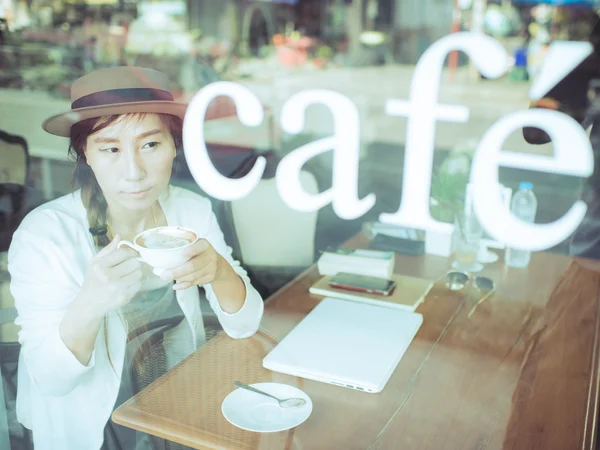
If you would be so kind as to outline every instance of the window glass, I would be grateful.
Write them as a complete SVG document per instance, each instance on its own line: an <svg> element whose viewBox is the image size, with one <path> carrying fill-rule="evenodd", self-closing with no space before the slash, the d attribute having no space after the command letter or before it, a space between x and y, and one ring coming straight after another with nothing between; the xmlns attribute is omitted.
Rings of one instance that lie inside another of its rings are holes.
<svg viewBox="0 0 600 450"><path fill-rule="evenodd" d="M4 0L0 2L0 360L0 448L127 449L216 448L432 448L449 447L588 448L596 443L600 268L600 185L597 166L600 78L598 8L597 1L440 0L157 0ZM302 398L289 408L239 385L248 384L279 398Z"/></svg>

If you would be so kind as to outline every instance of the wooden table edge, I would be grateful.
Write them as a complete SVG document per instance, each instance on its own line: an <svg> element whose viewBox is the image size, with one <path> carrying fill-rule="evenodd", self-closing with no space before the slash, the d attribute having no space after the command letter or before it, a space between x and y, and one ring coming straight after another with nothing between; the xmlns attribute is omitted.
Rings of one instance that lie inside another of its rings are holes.
<svg viewBox="0 0 600 450"><path fill-rule="evenodd" d="M584 433L582 445L582 449L596 450L598 428L598 413L600 397L600 307L596 311L596 316L592 360L590 370L590 381L588 393ZM600 306L600 293L596 301Z"/></svg>
<svg viewBox="0 0 600 450"><path fill-rule="evenodd" d="M164 422L168 422L176 425L177 433L173 433L172 428L169 434L162 433L160 429L145 424L156 422L157 416L140 410L136 414L140 420L125 419L121 417L121 406L111 413L111 420L115 423L119 425L145 433L149 435L190 447L196 447L200 444L203 448L212 449L223 449L223 444L234 448L238 441L229 440L226 436L218 435L214 436L221 443L217 444L212 442L192 440L186 437L190 435L181 432L182 429L193 431L193 428L166 418L161 416L160 420ZM126 407L131 400L122 405ZM214 435L210 433L211 437Z"/></svg>

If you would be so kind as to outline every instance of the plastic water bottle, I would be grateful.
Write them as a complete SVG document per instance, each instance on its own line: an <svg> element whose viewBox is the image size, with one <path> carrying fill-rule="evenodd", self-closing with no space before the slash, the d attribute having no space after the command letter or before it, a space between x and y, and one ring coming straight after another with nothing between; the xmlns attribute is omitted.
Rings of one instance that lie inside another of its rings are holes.
<svg viewBox="0 0 600 450"><path fill-rule="evenodd" d="M511 204L511 211L515 216L525 222L532 223L534 222L537 209L537 200L533 190L533 185L529 182L521 182L518 190L513 197ZM508 267L523 268L528 267L531 257L531 252L517 249L507 248L505 256L505 262Z"/></svg>

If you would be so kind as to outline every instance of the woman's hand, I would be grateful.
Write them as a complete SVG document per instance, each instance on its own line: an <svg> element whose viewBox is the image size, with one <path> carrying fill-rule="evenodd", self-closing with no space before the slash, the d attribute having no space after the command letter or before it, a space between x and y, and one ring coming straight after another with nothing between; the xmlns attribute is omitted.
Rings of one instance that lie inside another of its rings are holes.
<svg viewBox="0 0 600 450"><path fill-rule="evenodd" d="M160 277L164 280L177 280L172 289L179 290L186 289L192 286L200 286L224 279L231 272L235 273L231 267L206 239L200 239L184 251L184 256L190 259L186 263L176 268L165 271Z"/></svg>
<svg viewBox="0 0 600 450"><path fill-rule="evenodd" d="M136 259L140 256L135 251L127 247L117 248L121 236L117 235L110 244L95 255L90 264L82 288L82 292L85 296L93 301L97 312L102 316L121 307L129 302L141 289L143 276L142 263Z"/></svg>
<svg viewBox="0 0 600 450"><path fill-rule="evenodd" d="M206 239L200 239L185 250L184 256L189 258L188 262L176 268L164 272L160 277L164 280L177 280L172 289L181 290L194 286L200 286L210 283L217 297L221 307L226 312L232 314L240 310L244 304L246 296L246 290L244 282L224 257L218 253Z"/></svg>
<svg viewBox="0 0 600 450"><path fill-rule="evenodd" d="M92 258L80 292L71 304L59 327L59 333L65 345L83 365L88 365L95 346L96 339L103 319L106 314L119 308L129 302L141 288L143 275L141 264L137 259L137 252L128 248L117 249L120 238L117 234L112 242Z"/></svg>

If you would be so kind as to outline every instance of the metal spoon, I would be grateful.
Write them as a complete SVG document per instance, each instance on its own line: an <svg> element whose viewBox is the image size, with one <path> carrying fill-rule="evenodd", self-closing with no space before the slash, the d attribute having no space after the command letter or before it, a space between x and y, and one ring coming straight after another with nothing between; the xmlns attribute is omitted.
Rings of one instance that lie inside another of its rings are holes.
<svg viewBox="0 0 600 450"><path fill-rule="evenodd" d="M236 386L274 399L278 402L280 407L285 408L299 407L305 404L305 400L302 398L298 398L280 399L270 394L247 385L239 381L235 381L234 384Z"/></svg>

